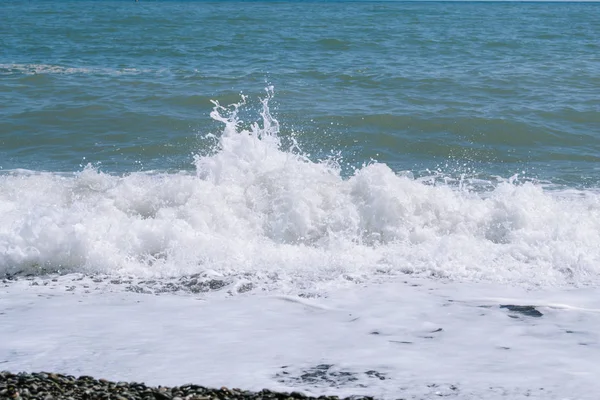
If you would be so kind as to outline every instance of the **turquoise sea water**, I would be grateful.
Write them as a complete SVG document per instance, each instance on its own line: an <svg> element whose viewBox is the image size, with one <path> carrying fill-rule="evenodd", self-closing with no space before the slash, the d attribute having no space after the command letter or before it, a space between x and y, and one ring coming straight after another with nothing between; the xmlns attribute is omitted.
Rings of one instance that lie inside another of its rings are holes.
<svg viewBox="0 0 600 400"><path fill-rule="evenodd" d="M600 183L600 4L588 3L245 2L22 1L1 3L0 10L0 168L72 172L89 163L108 173L120 174L143 170L175 171L193 169L192 154L207 152L212 142L203 139L208 132L218 134L223 127L208 116L216 99L223 105L239 102L241 92L249 96L241 115L248 124L258 119L259 99L267 85L274 85L275 96L270 105L271 113L280 122L282 139L294 135L303 151L313 160L337 154L345 165L358 166L376 159L396 170L421 175L436 171L447 175L518 176L575 187L597 187Z"/></svg>

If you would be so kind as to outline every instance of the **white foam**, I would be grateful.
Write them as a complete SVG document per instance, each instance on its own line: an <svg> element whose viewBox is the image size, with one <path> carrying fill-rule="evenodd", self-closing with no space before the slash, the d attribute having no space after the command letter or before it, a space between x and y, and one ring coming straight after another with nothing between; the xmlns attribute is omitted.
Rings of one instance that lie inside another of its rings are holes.
<svg viewBox="0 0 600 400"><path fill-rule="evenodd" d="M412 179L409 174L396 175L386 164L371 163L344 180L334 162L311 162L299 152L283 149L278 137L279 123L269 114L268 97L264 100L262 123L243 130L234 106L231 114L217 104L211 116L225 124L215 153L195 157L196 174L134 173L124 176L113 176L89 167L73 175L16 171L0 174L0 273L94 272L141 277L178 276L205 271L234 280L249 280L257 287L295 292L375 279L377 275L409 273L470 281L479 280L536 285L578 285L596 282L600 268L600 195L594 191L556 192L530 183L498 182L493 190L483 193L446 185L431 185Z"/></svg>
<svg viewBox="0 0 600 400"><path fill-rule="evenodd" d="M1 306L0 321L0 366L11 371L51 371L160 385L200 384L215 387L227 386L248 389L297 390L316 395L365 395L388 399L406 398L499 399L596 399L600 386L598 372L600 314L586 311L600 307L598 289L527 291L517 288L509 289L491 285L447 284L431 281L401 279L383 284L337 291L326 298L308 300L277 296L245 295L229 298L195 298L191 296L151 296L129 293L73 294L47 286L27 287L25 280L0 289ZM537 304L537 316L529 316L501 306ZM569 309L543 306L549 302L574 306ZM510 303L495 301L496 297L510 297Z"/></svg>

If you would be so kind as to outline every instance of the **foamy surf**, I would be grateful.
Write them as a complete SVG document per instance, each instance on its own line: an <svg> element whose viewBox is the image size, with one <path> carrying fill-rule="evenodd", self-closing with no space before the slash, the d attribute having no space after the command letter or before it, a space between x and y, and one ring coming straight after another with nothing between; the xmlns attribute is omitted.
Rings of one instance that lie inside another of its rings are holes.
<svg viewBox="0 0 600 400"><path fill-rule="evenodd" d="M245 127L237 115L244 102L226 108L216 103L211 117L225 125L213 153L195 156L196 173L133 173L123 176L110 175L90 166L73 175L10 170L0 176L0 274L11 276L76 273L147 279L195 276L250 288L296 293L376 279L382 275L409 274L447 278L453 280L502 282L527 285L584 285L597 282L600 263L600 195L592 191L551 191L532 183L517 184L511 181L497 181L489 191L471 191L460 185L430 184L396 172L386 165L375 162L358 169L345 179L338 164L329 161L315 162L304 156L292 140L292 150L283 146L279 137L279 124L269 111L272 87L262 102L262 120Z"/></svg>
<svg viewBox="0 0 600 400"><path fill-rule="evenodd" d="M143 296L131 293L64 293L49 287L27 287L24 281L0 288L0 292L8 300L0 315L0 365L9 370L50 371L159 385L181 385L192 382L211 387L241 387L252 390L301 391L308 395L369 396L379 399L431 399L440 397L452 399L595 399L600 388L597 376L599 314L587 311L598 308L598 289L530 291L493 285L458 283L441 284L434 281L402 278L378 285L364 285L334 291L326 297L306 300L297 297L258 295L223 298L199 296ZM571 309L548 306L548 301L576 306Z"/></svg>

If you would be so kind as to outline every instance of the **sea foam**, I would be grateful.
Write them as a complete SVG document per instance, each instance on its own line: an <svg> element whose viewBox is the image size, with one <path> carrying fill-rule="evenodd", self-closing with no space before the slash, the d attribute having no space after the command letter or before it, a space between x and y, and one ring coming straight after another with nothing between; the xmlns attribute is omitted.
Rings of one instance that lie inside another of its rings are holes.
<svg viewBox="0 0 600 400"><path fill-rule="evenodd" d="M426 184L405 174L397 174L385 164L371 162L344 179L336 162L313 162L297 150L284 149L279 137L279 124L269 111L270 94L263 100L262 121L243 129L237 112L244 102L227 108L216 103L211 116L225 125L213 153L195 156L195 173L132 173L122 176L110 175L90 166L72 175L47 172L9 171L0 176L0 275L43 274L54 272L161 278L206 273L240 282L248 281L256 288L292 291L371 280L383 275L411 274L469 281L481 280L529 285L582 285L596 282L600 266L600 195L593 191L552 191L532 183L516 184L508 181L496 182L493 189L481 192L442 184Z"/></svg>

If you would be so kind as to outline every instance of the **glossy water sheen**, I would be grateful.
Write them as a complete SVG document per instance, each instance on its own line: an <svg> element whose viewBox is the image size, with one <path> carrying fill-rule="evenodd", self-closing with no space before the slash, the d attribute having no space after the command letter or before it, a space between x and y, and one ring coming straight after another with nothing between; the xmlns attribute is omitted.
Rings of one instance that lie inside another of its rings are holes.
<svg viewBox="0 0 600 400"><path fill-rule="evenodd" d="M239 101L240 91L251 96L242 112L248 123L257 119L258 97L269 83L276 88L271 110L282 126L282 137L295 133L301 148L314 159L341 152L342 160L356 166L375 158L396 170L409 170L418 175L440 168L445 174L468 173L483 177L521 175L576 187L599 186L600 137L600 4L577 3L359 3L183 2L24 1L2 3L0 15L0 166L4 171L18 168L54 171L76 171L89 162L110 173L155 170L192 169L192 154L205 151L210 144L201 139L208 133L223 129L209 117L213 99L227 105Z"/></svg>

